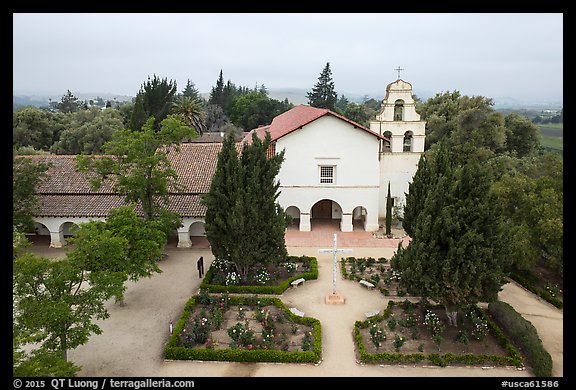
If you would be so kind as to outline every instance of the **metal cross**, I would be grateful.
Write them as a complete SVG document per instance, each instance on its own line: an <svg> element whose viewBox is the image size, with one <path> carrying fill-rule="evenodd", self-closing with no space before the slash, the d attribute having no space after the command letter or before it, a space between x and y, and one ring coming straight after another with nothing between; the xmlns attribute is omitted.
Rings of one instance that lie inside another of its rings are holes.
<svg viewBox="0 0 576 390"><path fill-rule="evenodd" d="M336 232L333 236L333 248L331 249L319 249L319 252L322 253L332 252L333 254L333 294L337 293L336 292L336 270L337 264L336 255L337 253L352 252L352 250L350 249L337 249L337 237Z"/></svg>
<svg viewBox="0 0 576 390"><path fill-rule="evenodd" d="M400 71L402 70L406 70L402 68L400 68L400 66L397 68L393 70L396 70L398 73L398 79L400 79Z"/></svg>

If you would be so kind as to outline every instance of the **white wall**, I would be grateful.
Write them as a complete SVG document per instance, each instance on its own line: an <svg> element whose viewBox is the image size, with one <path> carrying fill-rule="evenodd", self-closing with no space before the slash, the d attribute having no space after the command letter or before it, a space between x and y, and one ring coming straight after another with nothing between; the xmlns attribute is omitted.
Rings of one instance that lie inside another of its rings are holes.
<svg viewBox="0 0 576 390"><path fill-rule="evenodd" d="M379 196L381 200L379 207L379 218L385 218L386 212L386 201L388 186L390 180L390 189L392 197L397 197L402 204L405 205L405 193L408 193L409 184L410 184L416 171L421 154L405 152L403 153L382 153L380 177L381 183L380 194Z"/></svg>
<svg viewBox="0 0 576 390"><path fill-rule="evenodd" d="M323 199L330 199L338 204L333 204L332 217L336 219L342 218L345 227L351 229L352 223L352 212L356 206L364 206L367 211L367 230L378 230L378 200L380 180L380 171L378 158L379 148L379 139L373 135L333 116L325 116L279 139L276 146L276 151L285 150L285 158L278 176L280 184L280 194L278 200L284 209L290 206L297 206L302 214L310 214L313 205ZM319 184L319 165L336 165L335 184Z"/></svg>
<svg viewBox="0 0 576 390"><path fill-rule="evenodd" d="M330 185L319 185L318 165L336 165L336 186L378 186L378 138L362 130L355 128L350 124L340 119L327 115L316 120L302 128L295 131L279 139L276 145L277 153L285 148L285 158L278 176L281 186L285 187L294 186L315 186L330 187Z"/></svg>

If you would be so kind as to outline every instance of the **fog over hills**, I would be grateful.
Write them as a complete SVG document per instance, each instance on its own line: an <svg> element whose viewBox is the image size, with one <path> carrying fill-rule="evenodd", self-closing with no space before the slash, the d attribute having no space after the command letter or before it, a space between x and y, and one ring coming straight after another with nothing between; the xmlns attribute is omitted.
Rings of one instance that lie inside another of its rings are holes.
<svg viewBox="0 0 576 390"><path fill-rule="evenodd" d="M563 107L563 101L531 101L508 97L501 97L485 96L493 99L495 108L525 108L548 109L558 109ZM38 107L48 106L50 101L60 102L66 91L64 91L60 94L24 93L13 92L13 107L20 107L28 105ZM268 88L268 94L270 98L282 101L286 99L295 105L304 104L309 103L306 95L310 90L298 88ZM131 101L134 96L97 92L79 92L71 91L73 95L82 101L86 101L93 100L99 97L106 101L118 102ZM351 102L360 103L365 100L370 99L381 100L385 97L383 92L370 94L370 93L363 94L342 92L337 91L339 97L343 95ZM414 93L420 100L424 101L436 95L438 93L415 89ZM209 96L209 92L200 93L206 100Z"/></svg>

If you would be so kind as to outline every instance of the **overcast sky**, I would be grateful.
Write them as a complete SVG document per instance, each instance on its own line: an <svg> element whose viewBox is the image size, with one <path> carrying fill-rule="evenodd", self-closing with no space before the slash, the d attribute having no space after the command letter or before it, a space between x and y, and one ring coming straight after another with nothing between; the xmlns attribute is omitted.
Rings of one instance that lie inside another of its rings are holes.
<svg viewBox="0 0 576 390"><path fill-rule="evenodd" d="M110 93L134 96L148 77L154 75L176 81L180 93L189 78L201 92L210 92L222 69L225 82L229 80L237 86L252 87L263 84L268 88L300 88L311 90L328 61L338 94L384 95L386 85L398 78L397 67L402 67L401 78L411 83L415 91L432 96L437 93L457 90L466 95L480 95L496 99L508 97L524 101L563 101L563 13L309 13L63 13L15 13L13 19L13 93L64 94L68 89L75 93Z"/></svg>

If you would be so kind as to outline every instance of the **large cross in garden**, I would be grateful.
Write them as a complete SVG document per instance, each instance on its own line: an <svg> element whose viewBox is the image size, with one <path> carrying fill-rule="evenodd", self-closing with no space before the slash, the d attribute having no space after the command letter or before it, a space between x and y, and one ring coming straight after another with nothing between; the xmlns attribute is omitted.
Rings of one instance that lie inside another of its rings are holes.
<svg viewBox="0 0 576 390"><path fill-rule="evenodd" d="M352 252L352 249L337 249L337 236L336 232L333 236L333 248L329 249L319 249L319 253L333 253L333 282L332 293L326 297L326 303L344 303L343 297L336 292L336 281L337 259L337 253L341 253Z"/></svg>

